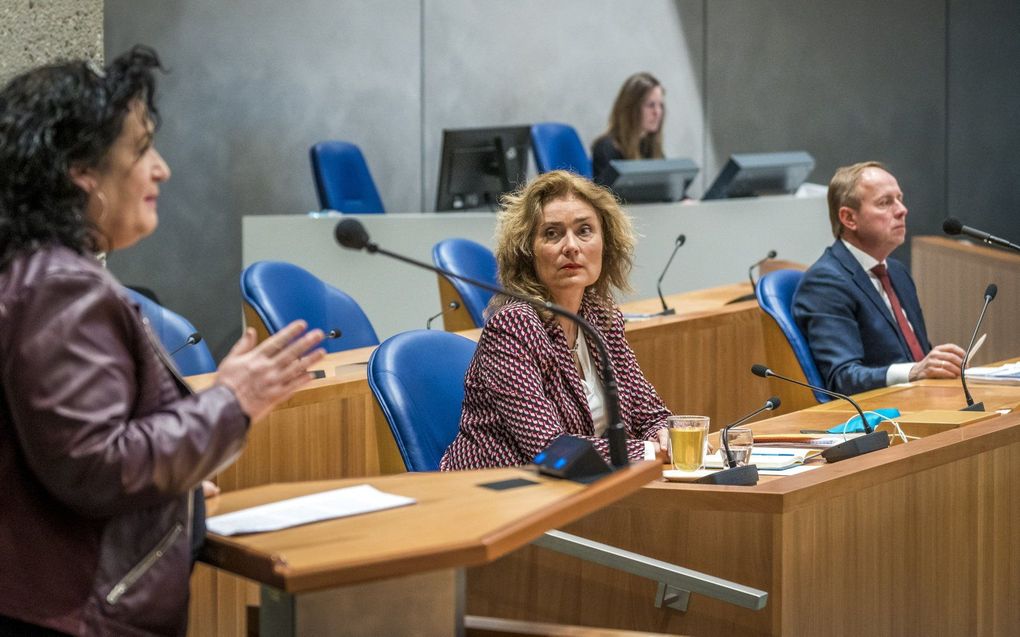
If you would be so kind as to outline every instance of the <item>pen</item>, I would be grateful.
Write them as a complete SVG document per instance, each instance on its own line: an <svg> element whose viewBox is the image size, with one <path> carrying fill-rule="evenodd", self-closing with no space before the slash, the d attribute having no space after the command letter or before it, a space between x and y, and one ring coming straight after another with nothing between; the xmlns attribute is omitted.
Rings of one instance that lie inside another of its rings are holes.
<svg viewBox="0 0 1020 637"><path fill-rule="evenodd" d="M981 347L985 341L988 334L984 332L975 344L968 356L968 363Z"/></svg>

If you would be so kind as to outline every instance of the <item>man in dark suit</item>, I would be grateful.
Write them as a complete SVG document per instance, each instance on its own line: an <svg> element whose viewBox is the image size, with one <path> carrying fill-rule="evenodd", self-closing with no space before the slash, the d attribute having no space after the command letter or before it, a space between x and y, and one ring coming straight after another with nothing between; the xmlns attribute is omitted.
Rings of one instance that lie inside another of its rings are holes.
<svg viewBox="0 0 1020 637"><path fill-rule="evenodd" d="M794 317L807 340L827 389L848 394L923 378L952 378L960 375L964 351L956 344L930 345L914 283L904 265L888 256L905 241L907 210L897 181L879 162L865 162L837 169L828 189L829 216L836 240L806 273L792 301Z"/></svg>

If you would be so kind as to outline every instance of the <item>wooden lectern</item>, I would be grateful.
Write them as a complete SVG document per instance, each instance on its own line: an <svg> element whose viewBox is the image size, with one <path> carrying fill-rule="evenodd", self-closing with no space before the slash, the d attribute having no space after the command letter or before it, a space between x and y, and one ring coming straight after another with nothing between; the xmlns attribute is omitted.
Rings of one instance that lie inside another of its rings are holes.
<svg viewBox="0 0 1020 637"><path fill-rule="evenodd" d="M441 473L415 473L364 479L275 484L229 493L209 501L210 516L326 490L367 483L383 491L415 498L415 505L266 533L228 537L210 534L201 560L219 568L261 583L260 632L275 635L343 635L462 634L464 609L464 567L487 564L535 540L549 529L572 522L627 495L660 476L661 466L653 461L633 464L590 485L547 478L521 468Z"/></svg>

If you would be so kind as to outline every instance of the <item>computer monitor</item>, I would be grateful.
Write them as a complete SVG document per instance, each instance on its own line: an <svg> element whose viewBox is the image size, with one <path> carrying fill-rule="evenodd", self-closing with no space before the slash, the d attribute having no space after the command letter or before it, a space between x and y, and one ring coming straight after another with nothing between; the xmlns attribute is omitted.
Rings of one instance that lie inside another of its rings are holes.
<svg viewBox="0 0 1020 637"><path fill-rule="evenodd" d="M703 197L704 200L755 196L774 194L793 194L806 179L816 165L813 158L809 153L802 151L793 152L733 154Z"/></svg>
<svg viewBox="0 0 1020 637"><path fill-rule="evenodd" d="M501 194L511 191L525 182L528 158L530 153L530 126L509 126L503 127L460 129L444 129L441 162L437 192L436 211L455 211L485 208L496 210Z"/></svg>
<svg viewBox="0 0 1020 637"><path fill-rule="evenodd" d="M691 159L685 158L666 159L611 160L606 182L625 203L658 202L672 202L682 200L690 184L699 172L699 168Z"/></svg>

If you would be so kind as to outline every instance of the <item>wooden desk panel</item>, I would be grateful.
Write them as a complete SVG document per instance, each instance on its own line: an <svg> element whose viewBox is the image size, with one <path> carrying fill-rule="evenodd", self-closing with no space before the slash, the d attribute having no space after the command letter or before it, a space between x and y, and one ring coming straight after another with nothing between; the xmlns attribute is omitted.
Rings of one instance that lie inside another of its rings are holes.
<svg viewBox="0 0 1020 637"><path fill-rule="evenodd" d="M984 290L989 283L997 283L998 295L988 308L982 330L988 334L987 341L972 363L981 365L1013 355L1020 350L1020 330L1016 329L1016 316L1020 315L1020 254L944 237L926 236L913 238L911 246L912 272L924 312L927 329L933 343L954 342L966 348L982 306Z"/></svg>
<svg viewBox="0 0 1020 637"><path fill-rule="evenodd" d="M721 487L658 482L568 527L566 531L769 591L769 605L758 613L693 595L687 614L653 608L655 584L531 547L489 566L468 571L468 612L505 617L701 635L950 635L1013 635L1020 622L1020 607L1015 602L1020 586L1020 442L1020 413L994 418L805 473L764 481L754 487ZM846 414L821 408L775 419L795 428L815 418L828 424ZM943 388L920 387L916 405L926 396L940 401ZM1003 400L1020 400L1020 388L1001 389ZM754 428L775 429L775 423L764 421Z"/></svg>

